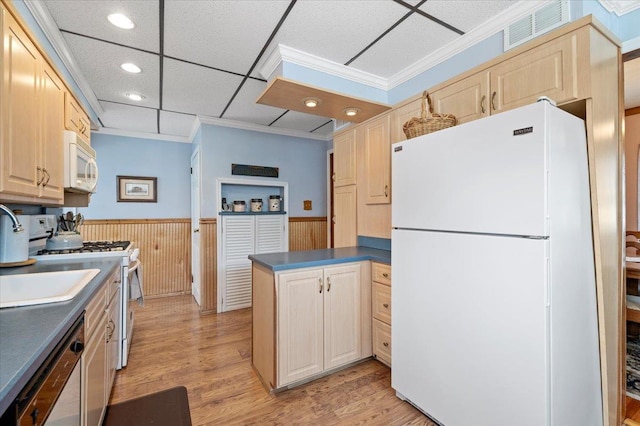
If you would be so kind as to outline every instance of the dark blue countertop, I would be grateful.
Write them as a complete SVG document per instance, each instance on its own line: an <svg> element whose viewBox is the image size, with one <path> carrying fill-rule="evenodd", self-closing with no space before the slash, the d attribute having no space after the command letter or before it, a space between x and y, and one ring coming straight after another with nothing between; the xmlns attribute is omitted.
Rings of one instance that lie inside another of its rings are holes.
<svg viewBox="0 0 640 426"><path fill-rule="evenodd" d="M76 319L80 316L93 297L120 264L121 257L108 257L99 259L40 261L33 265L23 267L0 269L0 275L4 275L97 268L101 272L72 299L68 301L21 307L0 309L0 416L11 405L16 397Z"/></svg>
<svg viewBox="0 0 640 426"><path fill-rule="evenodd" d="M324 249L317 250L274 253L266 254L250 255L249 259L273 271L278 271L311 267L319 267L329 265L344 263L370 260L387 264L391 264L391 252L386 250L376 249L365 247L348 247L344 248Z"/></svg>

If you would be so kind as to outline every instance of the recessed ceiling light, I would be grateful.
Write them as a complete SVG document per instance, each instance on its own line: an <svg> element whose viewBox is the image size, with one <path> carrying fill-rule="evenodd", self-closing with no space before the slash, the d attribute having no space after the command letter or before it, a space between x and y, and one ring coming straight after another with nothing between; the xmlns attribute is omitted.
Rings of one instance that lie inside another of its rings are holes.
<svg viewBox="0 0 640 426"><path fill-rule="evenodd" d="M108 20L114 25L120 28L125 29L131 29L135 27L135 24L126 16L119 13L116 13L108 15Z"/></svg>
<svg viewBox="0 0 640 426"><path fill-rule="evenodd" d="M139 73L142 71L141 68L136 65L132 63L123 63L122 65L121 63L121 68L126 71L130 73Z"/></svg>
<svg viewBox="0 0 640 426"><path fill-rule="evenodd" d="M357 115L357 114L359 111L359 109L354 107L348 107L350 108L346 108L343 110L346 115L351 117Z"/></svg>
<svg viewBox="0 0 640 426"><path fill-rule="evenodd" d="M135 93L126 93L126 97L134 101L141 101L146 98L145 97L145 96Z"/></svg>
<svg viewBox="0 0 640 426"><path fill-rule="evenodd" d="M320 99L319 99L311 97L303 99L303 104L309 108L314 108L320 104Z"/></svg>

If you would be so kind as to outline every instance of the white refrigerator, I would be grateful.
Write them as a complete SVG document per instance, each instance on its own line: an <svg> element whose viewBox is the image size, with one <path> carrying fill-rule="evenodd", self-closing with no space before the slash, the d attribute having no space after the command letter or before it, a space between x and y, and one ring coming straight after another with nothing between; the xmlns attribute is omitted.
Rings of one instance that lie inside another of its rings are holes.
<svg viewBox="0 0 640 426"><path fill-rule="evenodd" d="M584 122L543 101L520 108L392 145L392 278L392 385L400 399L406 399L438 423L448 426L603 425L594 262L591 222L588 165Z"/></svg>

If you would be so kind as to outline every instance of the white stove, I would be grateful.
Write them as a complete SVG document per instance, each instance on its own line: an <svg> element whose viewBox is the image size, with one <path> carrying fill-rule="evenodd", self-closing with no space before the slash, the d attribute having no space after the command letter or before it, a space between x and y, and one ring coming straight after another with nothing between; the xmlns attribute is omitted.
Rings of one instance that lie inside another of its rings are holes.
<svg viewBox="0 0 640 426"><path fill-rule="evenodd" d="M127 366L128 356L133 333L134 315L132 304L136 299L131 300L131 281L137 279L141 281L141 272L139 256L139 250L133 242L127 241L84 241L81 247L52 250L46 249L46 240L55 235L57 227L57 220L55 215L30 215L29 257L44 261L49 260L68 260L104 257L119 257L121 261L121 283L120 324L117 328L120 342L118 346L119 355L117 369Z"/></svg>

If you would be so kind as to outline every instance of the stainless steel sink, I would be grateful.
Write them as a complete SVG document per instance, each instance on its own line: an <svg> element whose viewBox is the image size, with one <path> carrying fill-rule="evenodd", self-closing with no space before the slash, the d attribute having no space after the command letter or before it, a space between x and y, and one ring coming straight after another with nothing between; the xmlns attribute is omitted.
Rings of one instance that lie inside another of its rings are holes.
<svg viewBox="0 0 640 426"><path fill-rule="evenodd" d="M34 305L70 300L78 294L100 271L99 269L83 269L78 270L46 272L0 276L0 308Z"/></svg>

